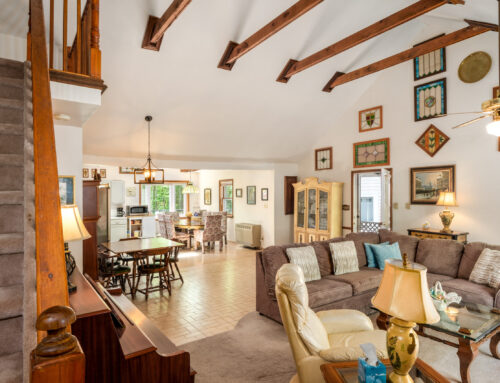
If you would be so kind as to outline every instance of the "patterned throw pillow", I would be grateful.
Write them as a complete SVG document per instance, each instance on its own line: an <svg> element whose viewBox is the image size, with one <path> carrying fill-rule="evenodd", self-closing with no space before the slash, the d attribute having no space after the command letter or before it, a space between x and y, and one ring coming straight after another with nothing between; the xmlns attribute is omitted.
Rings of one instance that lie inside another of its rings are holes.
<svg viewBox="0 0 500 383"><path fill-rule="evenodd" d="M493 268L493 269L488 282L488 286L498 290L500 287L500 265L497 264L495 268Z"/></svg>
<svg viewBox="0 0 500 383"><path fill-rule="evenodd" d="M500 277L498 275L499 271L500 257L500 251L491 249L485 248L482 252L475 264L469 278L470 281L480 284L489 285L492 287L489 283L496 284L498 287Z"/></svg>
<svg viewBox="0 0 500 383"><path fill-rule="evenodd" d="M304 276L305 282L308 282L321 279L321 276L318 262L313 246L307 246L305 247L301 247L289 248L285 250L290 261L290 263L298 265L302 269Z"/></svg>
<svg viewBox="0 0 500 383"><path fill-rule="evenodd" d="M334 267L334 274L337 275L359 271L359 267L356 249L353 241L346 241L342 242L333 242L329 244L332 256L332 259Z"/></svg>

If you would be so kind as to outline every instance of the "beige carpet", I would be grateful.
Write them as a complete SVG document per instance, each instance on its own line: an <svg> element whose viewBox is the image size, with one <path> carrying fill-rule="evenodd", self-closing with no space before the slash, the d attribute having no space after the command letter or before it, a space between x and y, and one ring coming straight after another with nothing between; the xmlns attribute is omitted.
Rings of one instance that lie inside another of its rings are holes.
<svg viewBox="0 0 500 383"><path fill-rule="evenodd" d="M196 383L218 383L227 382L236 383L259 382L271 382L281 383L288 382L295 372L295 367L285 332L281 325L254 312L246 315L238 323L234 330L182 345L181 348L191 352L191 364L198 373ZM420 337L421 343L420 357L452 382L460 382L458 358L456 354L456 349L434 341ZM479 356L474 361L471 368L472 383L500 383L500 361L492 357L489 351L489 343L481 345Z"/></svg>

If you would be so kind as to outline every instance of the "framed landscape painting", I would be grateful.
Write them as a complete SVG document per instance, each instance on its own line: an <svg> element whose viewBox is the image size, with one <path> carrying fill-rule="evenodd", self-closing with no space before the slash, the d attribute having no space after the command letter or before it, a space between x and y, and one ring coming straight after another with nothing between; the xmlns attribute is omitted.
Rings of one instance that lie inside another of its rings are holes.
<svg viewBox="0 0 500 383"><path fill-rule="evenodd" d="M419 121L437 117L447 113L446 84L446 77L438 80L415 86L414 102L415 116L415 121Z"/></svg>
<svg viewBox="0 0 500 383"><path fill-rule="evenodd" d="M382 139L353 143L353 164L354 168L359 168L363 167L376 166L390 165L390 138L384 138Z"/></svg>
<svg viewBox="0 0 500 383"><path fill-rule="evenodd" d="M71 205L75 204L75 176L59 176L59 188L60 200L61 206L67 205Z"/></svg>
<svg viewBox="0 0 500 383"><path fill-rule="evenodd" d="M446 166L410 168L410 178L411 204L436 204L439 196L440 192L444 191L455 192L455 165L450 165Z"/></svg>

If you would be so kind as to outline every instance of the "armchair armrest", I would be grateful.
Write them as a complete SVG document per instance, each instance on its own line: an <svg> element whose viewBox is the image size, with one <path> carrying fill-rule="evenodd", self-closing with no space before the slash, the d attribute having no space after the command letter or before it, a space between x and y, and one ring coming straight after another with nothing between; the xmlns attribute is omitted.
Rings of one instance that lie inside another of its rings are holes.
<svg viewBox="0 0 500 383"><path fill-rule="evenodd" d="M326 330L328 334L335 333L366 331L372 331L374 328L372 323L368 316L361 312L356 310L342 309L333 310L321 311L316 313Z"/></svg>
<svg viewBox="0 0 500 383"><path fill-rule="evenodd" d="M495 296L494 301L494 307L496 308L500 308L500 289L498 289Z"/></svg>

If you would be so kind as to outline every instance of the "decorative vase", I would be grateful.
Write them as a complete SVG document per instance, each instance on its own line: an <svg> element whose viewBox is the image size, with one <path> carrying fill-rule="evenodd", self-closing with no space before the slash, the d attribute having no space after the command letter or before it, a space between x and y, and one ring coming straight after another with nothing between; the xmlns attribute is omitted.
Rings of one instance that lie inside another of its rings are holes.
<svg viewBox="0 0 500 383"><path fill-rule="evenodd" d="M450 228L451 223L454 217L454 213L449 210L443 210L439 215L441 219L443 226L442 232L450 233L452 231Z"/></svg>
<svg viewBox="0 0 500 383"><path fill-rule="evenodd" d="M413 383L413 379L408 375L416 360L419 349L419 343L417 335L413 329L416 325L416 323L407 321L394 317L390 319L390 325L387 331L387 349L390 361L394 371L389 376L389 381L393 383Z"/></svg>

